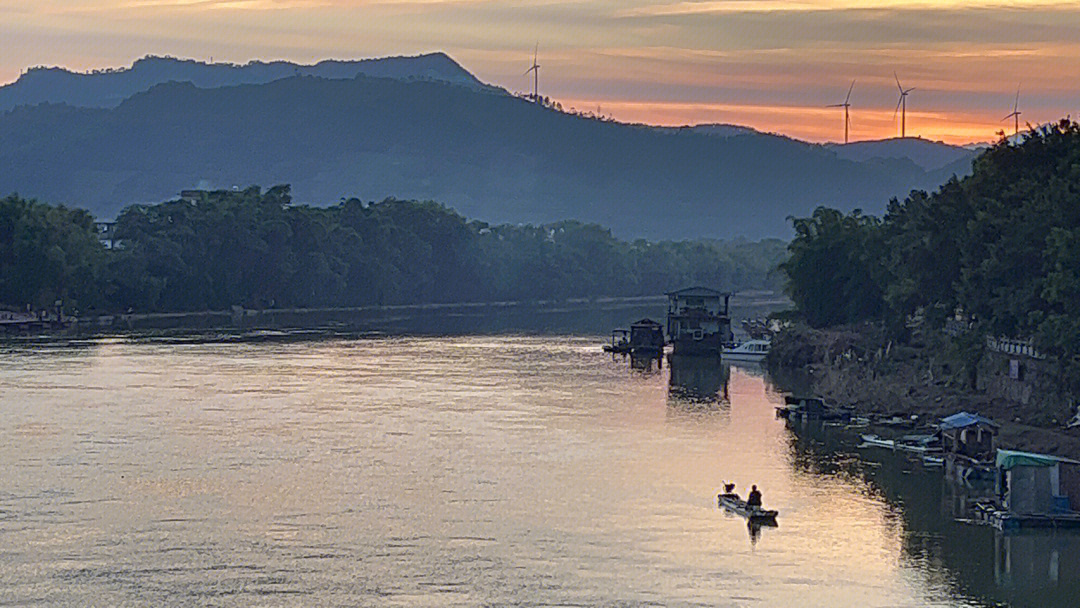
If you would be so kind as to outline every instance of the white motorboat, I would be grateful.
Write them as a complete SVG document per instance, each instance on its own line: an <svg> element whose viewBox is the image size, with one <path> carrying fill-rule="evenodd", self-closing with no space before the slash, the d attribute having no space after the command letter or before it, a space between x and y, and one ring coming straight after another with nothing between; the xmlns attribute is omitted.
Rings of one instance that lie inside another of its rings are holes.
<svg viewBox="0 0 1080 608"><path fill-rule="evenodd" d="M748 340L731 347L725 347L722 352L722 358L737 361L752 361L756 362L761 361L768 355L771 344L769 340Z"/></svg>

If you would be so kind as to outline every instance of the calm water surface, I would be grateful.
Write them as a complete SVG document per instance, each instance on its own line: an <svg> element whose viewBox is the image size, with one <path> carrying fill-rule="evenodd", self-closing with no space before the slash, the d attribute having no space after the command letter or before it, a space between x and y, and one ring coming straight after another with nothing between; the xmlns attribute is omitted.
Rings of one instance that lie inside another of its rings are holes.
<svg viewBox="0 0 1080 608"><path fill-rule="evenodd" d="M604 605L639 606L967 606L994 602L995 538L987 529L970 532L977 556L980 579L967 581L945 562L943 532L914 530L901 502L824 444L797 440L773 414L778 398L758 371L693 363L640 372L599 352L599 338L511 336L317 341L279 344L172 344L105 341L79 346L4 347L0 357L0 605L85 606L211 605L305 606ZM780 526L752 538L745 521L717 510L715 496L723 480L762 486L767 504L781 511ZM917 487L939 483L906 468L895 473ZM942 501L940 488L923 502Z"/></svg>

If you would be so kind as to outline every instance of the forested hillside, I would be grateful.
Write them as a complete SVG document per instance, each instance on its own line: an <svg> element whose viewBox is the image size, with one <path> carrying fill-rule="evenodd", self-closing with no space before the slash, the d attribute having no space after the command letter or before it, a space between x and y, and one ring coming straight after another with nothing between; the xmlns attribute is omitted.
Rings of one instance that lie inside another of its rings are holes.
<svg viewBox="0 0 1080 608"><path fill-rule="evenodd" d="M90 72L76 72L56 67L38 67L29 69L14 82L0 86L0 112L24 105L53 104L100 108L114 107L134 94L144 92L157 85L172 82L188 82L203 88L265 83L292 76L311 76L334 79L351 79L358 75L406 80L415 79L436 80L478 88L488 88L443 52L410 57L390 57L361 60L326 60L309 66L285 61L262 62L256 61L241 65L226 63L208 63L171 57L148 56L136 61L128 68L97 70Z"/></svg>
<svg viewBox="0 0 1080 608"><path fill-rule="evenodd" d="M1031 133L1022 143L1000 142L977 159L971 177L950 181L934 193L916 192L903 201L892 200L883 219L824 208L795 221L796 237L790 246L791 258L781 266L788 278L788 290L800 311L812 325L823 326L869 320L885 322L893 336L902 337L909 320L917 315L936 328L959 308L971 322L974 334L1036 340L1037 347L1062 363L1064 376L1080 389L1080 221L1080 126L1067 120Z"/></svg>
<svg viewBox="0 0 1080 608"><path fill-rule="evenodd" d="M263 84L201 89L189 83L161 84L110 109L76 108L58 104L16 108L0 117L0 190L90 209L98 217L112 217L130 203L165 200L190 187L229 188L254 183L292 183L299 200L336 202L342 192L355 192L372 201L390 197L440 201L468 217L496 223L546 223L569 219L605 225L621 238L757 238L789 235L788 215L805 215L821 204L881 211L889 197L943 184L954 168L927 171L907 159L843 160L832 150L779 136L754 133L719 136L694 129L663 129L623 124L566 113L499 92L433 81L408 81L366 77L338 80L301 76Z"/></svg>
<svg viewBox="0 0 1080 608"><path fill-rule="evenodd" d="M626 242L616 239L606 228L571 221L539 226L495 226L468 220L440 204L390 199L373 204L350 198L326 209L293 204L288 186L206 194L194 203L182 200L130 207L120 215L115 232L123 247L107 251L99 243L87 212L11 197L0 199L0 305L43 308L62 298L68 311L175 311L220 310L236 304L251 308L347 306L382 304L559 299L573 297L656 295L677 287L699 283L732 290L775 287L773 270L783 257L785 244L779 240L737 241Z"/></svg>

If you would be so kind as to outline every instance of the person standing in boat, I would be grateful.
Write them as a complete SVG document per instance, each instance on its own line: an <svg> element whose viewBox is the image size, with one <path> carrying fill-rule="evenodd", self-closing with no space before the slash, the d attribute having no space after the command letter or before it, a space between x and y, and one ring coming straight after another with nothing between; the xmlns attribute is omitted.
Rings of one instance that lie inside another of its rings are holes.
<svg viewBox="0 0 1080 608"><path fill-rule="evenodd" d="M755 507L760 508L762 505L762 496L756 485L753 485L751 490L748 495L746 502L747 507Z"/></svg>

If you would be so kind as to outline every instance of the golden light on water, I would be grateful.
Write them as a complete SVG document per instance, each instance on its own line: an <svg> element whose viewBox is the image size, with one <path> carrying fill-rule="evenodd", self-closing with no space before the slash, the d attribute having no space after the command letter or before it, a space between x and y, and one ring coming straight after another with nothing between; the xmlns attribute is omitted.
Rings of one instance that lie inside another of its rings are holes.
<svg viewBox="0 0 1080 608"><path fill-rule="evenodd" d="M7 535L0 584L13 602L43 592L56 604L117 604L137 595L142 601L227 596L243 603L404 605L577 603L712 605L728 598L765 605L796 605L810 594L825 606L963 606L969 602L950 587L954 574L944 566L909 558L911 535L897 509L861 476L826 471L831 459L812 445L798 446L772 409L778 398L758 371L679 361L678 387L719 391L703 402L688 402L673 392L670 368L643 374L599 351L600 338L506 336L353 340L244 344L107 344L8 351L0 376L0 459L5 468L0 514ZM744 520L717 509L716 492L723 481L761 485L767 503L781 511L780 526L752 539ZM976 545L964 559L988 559ZM909 505L936 512L936 500Z"/></svg>

